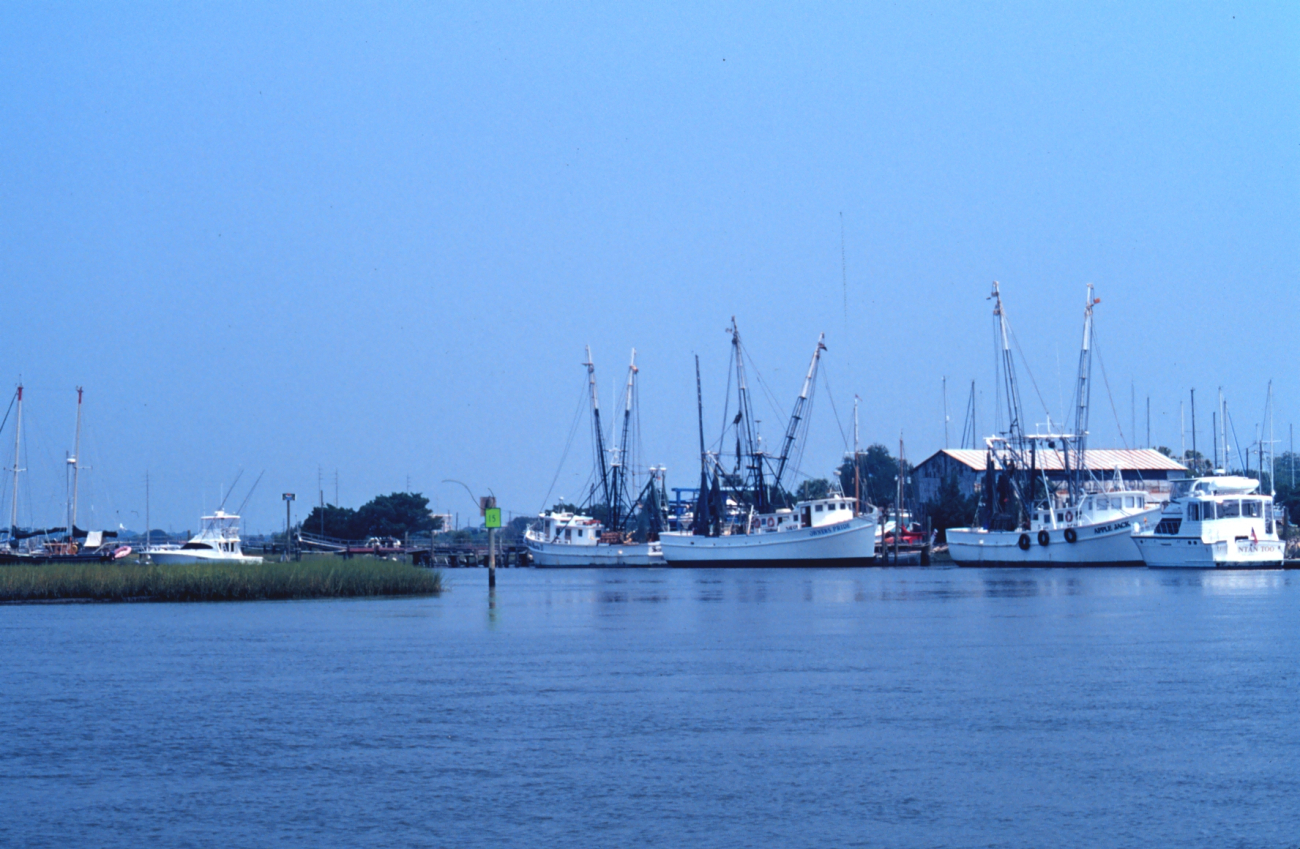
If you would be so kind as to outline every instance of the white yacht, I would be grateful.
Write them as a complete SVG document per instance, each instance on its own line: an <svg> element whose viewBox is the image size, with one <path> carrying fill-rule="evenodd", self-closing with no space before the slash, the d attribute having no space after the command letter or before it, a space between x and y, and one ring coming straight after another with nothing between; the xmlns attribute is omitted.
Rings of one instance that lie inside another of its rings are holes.
<svg viewBox="0 0 1300 849"><path fill-rule="evenodd" d="M1239 476L1222 476L1180 481L1155 527L1136 535L1135 541L1146 566L1153 568L1175 568L1274 569L1283 567L1285 543L1278 536L1271 495L1257 494L1259 481Z"/></svg>
<svg viewBox="0 0 1300 849"><path fill-rule="evenodd" d="M200 531L178 549L146 549L145 553L155 563L161 565L178 565L211 562L235 562L249 564L261 563L264 558L242 554L239 532L239 516L218 510L212 515L202 517Z"/></svg>
<svg viewBox="0 0 1300 849"><path fill-rule="evenodd" d="M755 514L750 522L731 526L730 532L714 536L687 532L667 532L660 537L664 557L671 566L693 567L712 566L802 566L871 565L875 560L878 512L870 507L858 514L853 508L853 499L840 495L826 498L797 502L794 509L780 509L768 514Z"/></svg>
<svg viewBox="0 0 1300 849"><path fill-rule="evenodd" d="M1013 567L1048 566L1141 566L1142 558L1134 541L1134 534L1154 526L1161 505L1141 489L1089 493L1071 504L1056 499L1039 502L1019 529L951 528L946 533L950 556L961 566Z"/></svg>

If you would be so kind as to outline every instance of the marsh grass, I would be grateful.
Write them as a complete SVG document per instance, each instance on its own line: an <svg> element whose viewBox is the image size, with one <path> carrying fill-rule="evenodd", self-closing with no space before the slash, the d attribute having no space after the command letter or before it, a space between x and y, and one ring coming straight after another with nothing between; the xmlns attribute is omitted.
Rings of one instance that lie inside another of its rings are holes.
<svg viewBox="0 0 1300 849"><path fill-rule="evenodd" d="M238 601L439 594L443 588L441 572L373 557L342 558L319 554L288 563L266 562L259 564L220 563L178 566L141 565L137 562L0 566L0 601L19 602L74 600L122 601Z"/></svg>

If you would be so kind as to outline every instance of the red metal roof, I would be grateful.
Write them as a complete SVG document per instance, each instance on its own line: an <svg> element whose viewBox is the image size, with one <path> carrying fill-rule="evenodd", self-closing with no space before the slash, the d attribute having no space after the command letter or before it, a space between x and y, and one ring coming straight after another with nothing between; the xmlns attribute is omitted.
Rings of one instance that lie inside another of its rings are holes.
<svg viewBox="0 0 1300 849"><path fill-rule="evenodd" d="M1086 469L1096 472L1113 472L1117 467L1122 471L1187 471L1186 467L1155 449L1088 449L1085 454ZM983 471L986 467L986 451L982 449L942 449L918 465L924 465L943 453L976 471ZM1065 471L1061 451L1039 450L1037 454L1037 467L1046 471ZM1000 468L1000 464L995 461L995 468Z"/></svg>

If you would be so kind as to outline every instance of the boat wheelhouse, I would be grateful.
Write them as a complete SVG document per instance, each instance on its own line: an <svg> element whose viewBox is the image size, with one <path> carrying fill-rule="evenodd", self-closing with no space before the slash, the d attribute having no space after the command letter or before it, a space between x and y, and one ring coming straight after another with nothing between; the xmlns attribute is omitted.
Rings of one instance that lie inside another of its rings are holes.
<svg viewBox="0 0 1300 849"><path fill-rule="evenodd" d="M1176 486L1173 499L1165 506L1155 527L1136 536L1135 541L1146 565L1152 568L1276 569L1283 566L1285 544L1279 537L1272 496L1258 493L1259 481L1240 475L1191 479Z"/></svg>

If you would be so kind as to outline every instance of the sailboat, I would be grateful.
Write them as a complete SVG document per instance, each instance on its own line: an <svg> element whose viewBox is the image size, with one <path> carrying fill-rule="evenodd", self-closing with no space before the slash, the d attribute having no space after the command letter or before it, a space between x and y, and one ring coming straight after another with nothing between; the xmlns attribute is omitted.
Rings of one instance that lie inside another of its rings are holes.
<svg viewBox="0 0 1300 849"><path fill-rule="evenodd" d="M752 413L739 331L734 318L730 329L738 391L739 410L727 429L736 431L736 466L730 473L722 468L719 457L706 450L698 358L696 368L701 465L699 494L690 529L663 533L660 537L665 559L673 566L802 566L865 565L875 562L876 510L839 492L826 497L801 500L791 499L780 486L796 447L806 435L807 407L824 343L824 334L819 336L808 370L785 433L779 457L764 452Z"/></svg>
<svg viewBox="0 0 1300 849"><path fill-rule="evenodd" d="M108 561L120 559L130 554L132 550L129 546L116 545L108 541L117 537L116 531L89 531L77 527L80 469L80 445L82 425L83 387L77 387L76 433L73 453L67 457L67 467L71 475L66 524L62 527L22 531L17 526L17 496L20 453L23 391L21 384L17 387L16 402L14 463L12 470L13 493L8 548L0 554L0 562L55 563ZM41 544L23 551L20 547L20 541L42 538Z"/></svg>
<svg viewBox="0 0 1300 849"><path fill-rule="evenodd" d="M619 440L607 449L602 426L594 365L589 345L585 365L588 377L595 459L594 484L584 505L578 510L551 510L540 513L536 522L525 531L525 542L534 565L540 567L607 567L664 565L659 539L666 522L663 468L651 468L645 486L638 491L633 453L636 397L635 383L638 372L635 348L631 355L624 397Z"/></svg>
<svg viewBox="0 0 1300 849"><path fill-rule="evenodd" d="M982 487L978 527L950 528L946 533L951 558L961 566L1141 566L1142 560L1133 535L1153 525L1161 508L1145 491L1090 478L1086 453L1094 306L1099 302L1088 284L1083 336L1076 389L1074 433L1025 433L1021 423L1021 411L1005 308L995 281L992 296L1000 346L999 356L1009 416L1006 433L986 439L986 472ZM1049 482L1046 471L1048 457L1067 474L1064 490Z"/></svg>

